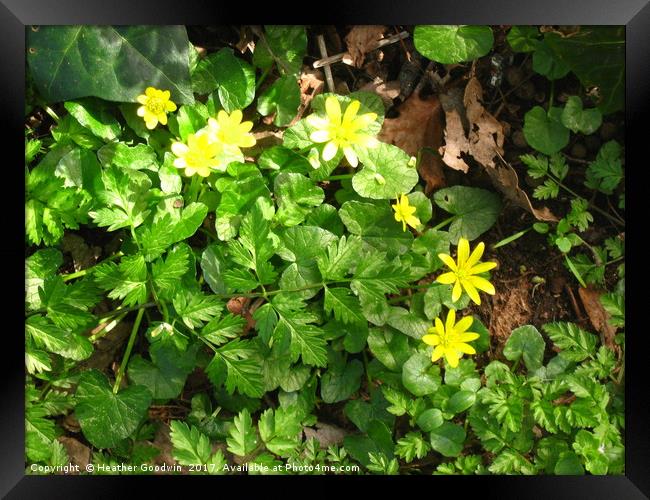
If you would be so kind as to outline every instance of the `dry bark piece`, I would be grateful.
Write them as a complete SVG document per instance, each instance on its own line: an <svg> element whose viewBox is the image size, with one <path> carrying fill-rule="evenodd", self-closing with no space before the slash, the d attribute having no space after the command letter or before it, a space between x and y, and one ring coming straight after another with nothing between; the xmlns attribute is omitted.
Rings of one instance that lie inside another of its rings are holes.
<svg viewBox="0 0 650 500"><path fill-rule="evenodd" d="M343 58L343 62L359 68L363 65L365 54L377 48L377 42L383 38L383 35L386 30L386 26L374 25L361 25L354 26L345 38L349 56Z"/></svg>
<svg viewBox="0 0 650 500"><path fill-rule="evenodd" d="M398 107L399 115L395 118L386 118L378 136L379 140L399 147L412 156L416 156L422 148L431 148L436 152L442 143L443 131L442 122L443 112L440 100L435 96L430 96L422 100L418 95L413 94ZM434 189L445 185L445 179L441 158L428 153L422 155L418 170L420 174L426 183L425 192L429 193Z"/></svg>
<svg viewBox="0 0 650 500"><path fill-rule="evenodd" d="M578 290L581 301L592 325L601 336L602 343L614 351L618 351L618 347L614 340L616 333L616 328L609 324L610 317L609 313L605 310L600 300L601 292L590 285L586 288L580 287Z"/></svg>

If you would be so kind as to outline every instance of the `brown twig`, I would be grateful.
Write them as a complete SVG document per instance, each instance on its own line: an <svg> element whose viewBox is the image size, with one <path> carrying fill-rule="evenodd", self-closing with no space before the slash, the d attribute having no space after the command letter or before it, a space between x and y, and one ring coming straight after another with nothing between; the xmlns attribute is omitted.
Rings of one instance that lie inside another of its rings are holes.
<svg viewBox="0 0 650 500"><path fill-rule="evenodd" d="M343 52L335 55L329 56L321 50L321 58L313 63L312 67L316 69L322 67L326 68L330 65L336 62L342 61L347 64L344 58L350 54L347 52ZM407 38L410 34L406 31L402 32L387 38L378 41L375 46L368 51L372 51L397 42ZM319 35L320 38L322 35ZM320 40L319 45L320 47Z"/></svg>
<svg viewBox="0 0 650 500"><path fill-rule="evenodd" d="M324 70L327 84L330 92L334 92L335 88L332 74L330 66L331 62L324 65ZM324 60L328 58L327 53L324 37L323 35L318 35L317 40L321 56ZM317 68L316 63L314 63L314 68Z"/></svg>

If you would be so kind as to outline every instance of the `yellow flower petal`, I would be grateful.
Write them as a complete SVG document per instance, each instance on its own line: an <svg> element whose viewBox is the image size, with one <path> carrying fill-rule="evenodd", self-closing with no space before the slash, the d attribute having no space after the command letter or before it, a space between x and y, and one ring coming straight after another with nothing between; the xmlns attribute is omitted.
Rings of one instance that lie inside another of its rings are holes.
<svg viewBox="0 0 650 500"><path fill-rule="evenodd" d="M423 341L428 345L435 346L439 344L440 344L440 338L438 335L432 334L428 334L430 335L425 335L422 337L422 341Z"/></svg>
<svg viewBox="0 0 650 500"><path fill-rule="evenodd" d="M166 113L161 113L157 115L158 122L165 126L167 123L167 117Z"/></svg>
<svg viewBox="0 0 650 500"><path fill-rule="evenodd" d="M172 152L175 156L180 157L186 155L189 151L189 147L185 144L178 142L173 142L171 148Z"/></svg>
<svg viewBox="0 0 650 500"><path fill-rule="evenodd" d="M347 107L343 116L343 123L347 123L352 121L356 115L360 108L360 101L354 99Z"/></svg>
<svg viewBox="0 0 650 500"><path fill-rule="evenodd" d="M323 151L322 156L323 160L328 161L335 157L338 151L338 147L336 143L333 141L329 141L326 145Z"/></svg>
<svg viewBox="0 0 650 500"><path fill-rule="evenodd" d="M445 353L445 358L448 364L453 368L457 367L459 362L460 357L458 355L454 350L448 349L446 349L444 355Z"/></svg>
<svg viewBox="0 0 650 500"><path fill-rule="evenodd" d="M154 97L156 94L156 89L152 87L147 87L145 90L145 95L148 97Z"/></svg>
<svg viewBox="0 0 650 500"><path fill-rule="evenodd" d="M137 109L137 115L141 117L145 117L144 116L146 112L146 108L143 106L142 106Z"/></svg>
<svg viewBox="0 0 650 500"><path fill-rule="evenodd" d="M477 304L477 305L481 305L481 300L477 290L471 282L467 279L460 280L462 286L468 294L471 300Z"/></svg>
<svg viewBox="0 0 650 500"><path fill-rule="evenodd" d="M495 289L493 285L487 280L481 277L477 276L469 276L467 279L474 287L491 295L495 295Z"/></svg>
<svg viewBox="0 0 650 500"><path fill-rule="evenodd" d="M439 253L438 255L439 259L453 271L456 272L458 271L458 268L455 262L451 256L447 254Z"/></svg>
<svg viewBox="0 0 650 500"><path fill-rule="evenodd" d="M458 268L461 269L464 267L467 260L469 256L469 244L468 240L464 238L460 238L457 249Z"/></svg>
<svg viewBox="0 0 650 500"><path fill-rule="evenodd" d="M457 338L459 342L467 342L475 340L479 338L481 336L477 333L471 332L464 332L459 334Z"/></svg>
<svg viewBox="0 0 650 500"><path fill-rule="evenodd" d="M439 276L436 280L436 282L443 284L451 284L455 282L458 279L456 274L453 272L448 272Z"/></svg>
<svg viewBox="0 0 650 500"><path fill-rule="evenodd" d="M482 274L480 273L486 272L498 266L496 262L483 262L469 268L468 271L469 274Z"/></svg>
<svg viewBox="0 0 650 500"><path fill-rule="evenodd" d="M444 336L445 334L444 326L440 318L436 317L435 320L435 328L438 333L439 336Z"/></svg>
<svg viewBox="0 0 650 500"><path fill-rule="evenodd" d="M239 129L240 133L244 134L249 132L252 130L253 126L254 125L252 121L245 121L247 122L242 122L239 127Z"/></svg>
<svg viewBox="0 0 650 500"><path fill-rule="evenodd" d="M458 322L454 328L454 330L458 333L462 333L466 331L472 324L474 320L475 319L471 316L465 316Z"/></svg>
<svg viewBox="0 0 650 500"><path fill-rule="evenodd" d="M406 220L407 224L416 229L421 225L421 223L418 217L411 215L407 216Z"/></svg>
<svg viewBox="0 0 650 500"><path fill-rule="evenodd" d="M441 345L437 345L434 349L432 353L432 362L434 362L441 358L445 353L445 348Z"/></svg>
<svg viewBox="0 0 650 500"><path fill-rule="evenodd" d="M329 96L326 100L325 105L326 112L329 119L334 125L340 126L341 122L341 109L340 104L337 98L333 96Z"/></svg>
<svg viewBox="0 0 650 500"><path fill-rule="evenodd" d="M143 104L143 105L147 103L148 99L149 98L145 95L138 95L136 99L138 103Z"/></svg>
<svg viewBox="0 0 650 500"><path fill-rule="evenodd" d="M456 302L461 297L462 293L461 285L460 284L460 280L456 280L452 292L452 302Z"/></svg>
<svg viewBox="0 0 650 500"><path fill-rule="evenodd" d="M446 329L446 330L449 334L453 329L455 324L456 314L455 310L453 309L449 309L445 325Z"/></svg>
<svg viewBox="0 0 650 500"><path fill-rule="evenodd" d="M343 151L345 156L350 165L355 169L358 165L358 158L356 154L352 148L348 147L347 147L343 149Z"/></svg>
<svg viewBox="0 0 650 500"><path fill-rule="evenodd" d="M162 99L168 101L171 95L169 90L165 90L160 93Z"/></svg>
<svg viewBox="0 0 650 500"><path fill-rule="evenodd" d="M462 353L469 354L476 354L476 350L471 346L467 344L463 343L456 343L454 347L459 351Z"/></svg>
<svg viewBox="0 0 650 500"><path fill-rule="evenodd" d="M168 112L171 112L176 111L177 107L175 103L171 101L167 101L165 105Z"/></svg>
<svg viewBox="0 0 650 500"><path fill-rule="evenodd" d="M484 242L480 242L471 254L466 263L466 267L470 267L477 263L480 259L483 254L485 246Z"/></svg>

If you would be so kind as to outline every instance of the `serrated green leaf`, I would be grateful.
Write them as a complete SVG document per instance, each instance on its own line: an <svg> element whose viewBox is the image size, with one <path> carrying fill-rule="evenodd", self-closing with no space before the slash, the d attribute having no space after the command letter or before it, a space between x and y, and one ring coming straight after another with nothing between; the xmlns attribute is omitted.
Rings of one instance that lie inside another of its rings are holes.
<svg viewBox="0 0 650 500"><path fill-rule="evenodd" d="M234 419L233 424L230 428L229 435L227 439L228 451L238 456L245 457L256 449L258 442L257 434L252 425L252 420L248 410L244 408Z"/></svg>

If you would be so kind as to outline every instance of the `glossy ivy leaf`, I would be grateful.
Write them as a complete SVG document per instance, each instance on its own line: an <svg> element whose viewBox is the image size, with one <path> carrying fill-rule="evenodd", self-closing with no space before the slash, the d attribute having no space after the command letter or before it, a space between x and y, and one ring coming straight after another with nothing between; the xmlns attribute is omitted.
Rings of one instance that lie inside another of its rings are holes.
<svg viewBox="0 0 650 500"><path fill-rule="evenodd" d="M561 356L568 360L577 362L585 360L586 358L595 354L596 347L598 340L597 336L582 329L575 324L567 322L556 322L543 325L542 328L557 347L561 349Z"/></svg>
<svg viewBox="0 0 650 500"><path fill-rule="evenodd" d="M570 37L565 37L559 33L550 32L545 34L545 42L570 68L577 76L584 87L597 87L600 99L599 108L606 115L624 108L625 70L625 30L619 26L585 26Z"/></svg>
<svg viewBox="0 0 650 500"><path fill-rule="evenodd" d="M555 53L544 41L538 43L532 57L532 66L534 71L544 76L550 80L556 80L565 76L570 70L569 66L559 58Z"/></svg>
<svg viewBox="0 0 650 500"><path fill-rule="evenodd" d="M420 353L415 353L402 365L402 381L406 389L416 396L424 396L436 392L440 386L442 380L440 374L440 367L431 362L430 356Z"/></svg>
<svg viewBox="0 0 650 500"><path fill-rule="evenodd" d="M452 244L457 245L460 238L463 237L471 241L487 231L495 222L501 210L501 201L497 195L489 191L478 188L463 186L454 186L449 188L440 189L434 195L434 201L438 206L456 217L449 227L449 238Z"/></svg>
<svg viewBox="0 0 650 500"><path fill-rule="evenodd" d="M504 347L503 353L506 358L511 361L517 361L522 358L530 374L538 369L542 366L544 354L545 343L541 335L535 327L531 325L524 325L513 330Z"/></svg>
<svg viewBox="0 0 650 500"><path fill-rule="evenodd" d="M359 156L363 168L352 177L352 186L357 193L366 198L377 199L394 199L403 194L409 193L417 183L419 178L416 168L408 165L410 157L401 149L381 141L377 147L364 150Z"/></svg>
<svg viewBox="0 0 650 500"><path fill-rule="evenodd" d="M248 455L255 450L258 444L258 438L256 430L253 428L251 416L248 410L244 409L235 417L229 431L229 437L226 439L228 451L236 455L243 457Z"/></svg>
<svg viewBox="0 0 650 500"><path fill-rule="evenodd" d="M508 33L507 40L514 52L531 52L535 50L539 42L540 32L536 26L513 26Z"/></svg>
<svg viewBox="0 0 650 500"><path fill-rule="evenodd" d="M145 386L133 385L114 394L105 376L97 370L84 371L80 378L76 393L77 405L75 409L75 413L85 437L97 448L111 448L132 434L145 416L151 401L151 393Z"/></svg>
<svg viewBox="0 0 650 500"><path fill-rule="evenodd" d="M295 226L303 222L308 213L315 207L319 205L323 202L325 196L323 190L319 187L310 179L300 174L288 173L281 173L275 178L274 187L274 191L278 204L277 220L287 227Z"/></svg>
<svg viewBox="0 0 650 500"><path fill-rule="evenodd" d="M307 50L307 35L303 26L293 26L283 25L279 26L267 25L264 28L264 38L257 41L253 57L253 63L258 67L264 70L269 69L275 61L282 74L291 75L295 75L299 74L302 66L302 62Z"/></svg>
<svg viewBox="0 0 650 500"><path fill-rule="evenodd" d="M172 344L158 342L151 345L149 350L152 361L148 361L137 355L133 356L128 365L128 377L136 385L144 386L151 392L153 399L171 399L179 396L185 384L186 378L194 368L199 344L195 344L182 351Z"/></svg>
<svg viewBox="0 0 650 500"><path fill-rule="evenodd" d="M569 130L561 123L561 116L562 112L561 108L554 107L548 112L540 106L536 106L527 112L524 118L524 125L523 130L525 138L528 144L536 150L545 154L550 155L556 153L565 147L569 141Z"/></svg>
<svg viewBox="0 0 650 500"><path fill-rule="evenodd" d="M591 109L583 109L583 104L581 98L577 96L570 96L568 99L562 112L561 119L563 125L575 133L581 133L586 135L594 133L600 126L602 122L602 114L599 109L595 108Z"/></svg>
<svg viewBox="0 0 650 500"><path fill-rule="evenodd" d="M278 79L259 96L257 104L257 109L260 114L267 116L274 113L275 115L273 122L276 126L281 127L286 126L292 121L296 114L300 105L300 89L297 81L295 77L291 75L287 75Z"/></svg>
<svg viewBox="0 0 650 500"><path fill-rule="evenodd" d="M452 64L476 59L487 54L492 48L494 37L490 26L452 25L417 25L413 33L415 46L419 53L433 61L445 64Z"/></svg>
<svg viewBox="0 0 650 500"><path fill-rule="evenodd" d="M466 433L463 427L449 422L445 422L430 431L430 442L432 448L446 457L454 457L460 454L464 446L464 442L466 437Z"/></svg>
<svg viewBox="0 0 650 500"><path fill-rule="evenodd" d="M224 48L199 61L192 77L192 88L197 94L206 95L216 90L223 108L229 113L246 108L253 101L255 94L255 73L253 67L242 59L235 56L232 49Z"/></svg>
<svg viewBox="0 0 650 500"><path fill-rule="evenodd" d="M126 102L136 102L136 97L143 93L146 86L170 90L172 100L177 103L193 103L194 99L189 82L188 38L184 26L40 26L35 30L27 30L27 59L34 82L42 95L50 102L64 101L86 96L94 96L111 101Z"/></svg>

